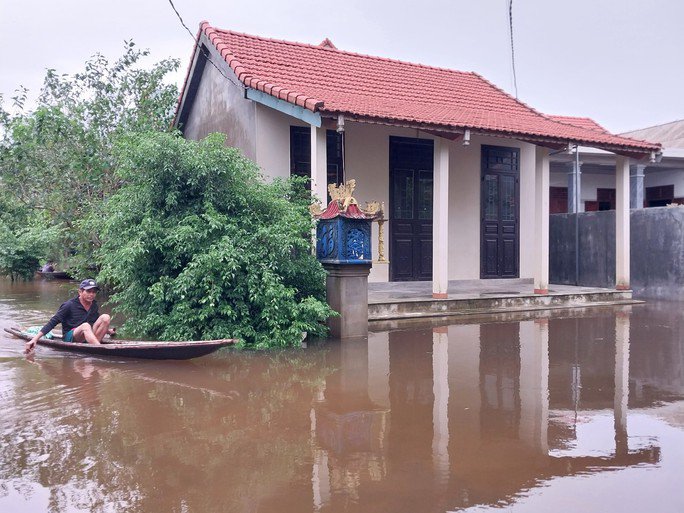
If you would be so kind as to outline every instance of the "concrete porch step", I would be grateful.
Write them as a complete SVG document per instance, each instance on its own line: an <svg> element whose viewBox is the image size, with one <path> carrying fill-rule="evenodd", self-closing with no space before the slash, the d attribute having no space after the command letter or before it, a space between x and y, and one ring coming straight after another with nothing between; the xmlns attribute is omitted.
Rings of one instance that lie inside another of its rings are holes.
<svg viewBox="0 0 684 513"><path fill-rule="evenodd" d="M368 311L369 321L380 321L466 315L491 314L555 309L580 308L599 306L639 304L643 302L632 299L632 292L605 289L594 292L554 293L546 295L513 293L509 294L505 293L483 297L457 297L445 299L410 298L373 300L369 298Z"/></svg>

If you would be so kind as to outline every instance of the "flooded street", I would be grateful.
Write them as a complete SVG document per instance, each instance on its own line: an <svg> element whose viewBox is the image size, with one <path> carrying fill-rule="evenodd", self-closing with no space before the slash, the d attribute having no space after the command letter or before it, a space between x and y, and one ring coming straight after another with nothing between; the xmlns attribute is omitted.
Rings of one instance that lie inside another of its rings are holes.
<svg viewBox="0 0 684 513"><path fill-rule="evenodd" d="M483 322L461 319L446 327L372 333L367 341L314 343L306 349L258 353L227 350L191 361L114 360L71 355L39 346L32 362L23 356L23 343L0 331L0 512L407 512L490 511L683 512L684 503L684 304L654 302L632 307L601 308L499 318ZM76 285L37 281L13 284L0 279L0 327L42 325Z"/></svg>

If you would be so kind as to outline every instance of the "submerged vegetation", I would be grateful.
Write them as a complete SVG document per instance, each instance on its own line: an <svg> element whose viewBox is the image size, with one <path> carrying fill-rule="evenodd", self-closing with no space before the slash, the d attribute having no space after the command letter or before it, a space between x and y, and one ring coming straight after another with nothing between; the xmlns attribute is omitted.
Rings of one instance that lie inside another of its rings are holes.
<svg viewBox="0 0 684 513"><path fill-rule="evenodd" d="M300 180L264 182L255 165L234 149L226 147L224 138L216 133L200 142L186 141L170 129L177 93L177 87L163 83L166 75L178 67L178 61L165 60L144 71L139 62L147 54L128 42L123 56L112 64L99 54L86 63L84 72L69 77L49 70L36 108L25 113L26 90L14 96L14 115L0 106L0 274L29 279L40 264L49 258L78 278L95 275L113 291L112 300L127 319L124 327L130 334L168 340L237 337L247 346L259 348L298 345L304 333L323 335L323 321L332 313L324 301L324 272L310 251L312 221L307 210L309 196Z"/></svg>
<svg viewBox="0 0 684 513"><path fill-rule="evenodd" d="M108 202L99 232L104 242L96 255L103 268L101 275L117 291L113 299L130 320L126 325L132 333L167 339L220 338L230 334L255 347L287 346L300 341L303 332L322 334L322 322L331 313L324 301L324 271L310 251L310 235L313 224L298 183L293 181L267 183L260 178L255 165L236 150L225 146L223 136L214 134L199 142L187 141L173 134L144 134L121 139L117 146L117 176L124 185Z"/></svg>

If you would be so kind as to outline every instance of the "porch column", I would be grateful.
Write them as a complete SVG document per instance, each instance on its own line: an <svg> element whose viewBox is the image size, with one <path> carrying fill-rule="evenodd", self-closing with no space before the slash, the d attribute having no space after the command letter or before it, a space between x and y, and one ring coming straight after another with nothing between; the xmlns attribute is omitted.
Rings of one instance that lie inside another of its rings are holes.
<svg viewBox="0 0 684 513"><path fill-rule="evenodd" d="M644 202L644 178L645 164L637 164L635 165L630 165L630 209L642 209Z"/></svg>
<svg viewBox="0 0 684 513"><path fill-rule="evenodd" d="M319 199L324 207L327 205L327 158L326 129L311 125L311 189L315 199Z"/></svg>
<svg viewBox="0 0 684 513"><path fill-rule="evenodd" d="M543 455L548 455L549 389L549 332L548 319L539 319L532 321L520 321L520 372L519 376L520 390L520 412L519 435L520 439Z"/></svg>
<svg viewBox="0 0 684 513"><path fill-rule="evenodd" d="M614 421L616 452L617 455L625 455L628 451L627 420L629 389L629 356L630 334L630 318L628 312L617 312L615 320L615 331L616 335L615 344L615 365L614 378L615 382L614 401Z"/></svg>
<svg viewBox="0 0 684 513"><path fill-rule="evenodd" d="M448 348L449 344L448 326L433 328L433 432L432 451L435 482L443 488L448 484L450 467L448 445L449 447L449 423L448 414L449 392L449 359Z"/></svg>
<svg viewBox="0 0 684 513"><path fill-rule="evenodd" d="M548 294L549 266L549 189L550 185L549 176L549 149L536 145L535 186L535 229L534 252L535 256L534 289L534 294Z"/></svg>
<svg viewBox="0 0 684 513"><path fill-rule="evenodd" d="M629 158L618 156L616 162L616 290L630 290L630 238L629 183Z"/></svg>
<svg viewBox="0 0 684 513"><path fill-rule="evenodd" d="M310 412L310 438L313 449L312 484L314 511L319 511L330 501L330 475L328 461L328 452L317 445L316 440L316 429L317 423L316 412L316 408L312 405ZM314 401L318 403L325 401L325 385L323 384L317 388Z"/></svg>
<svg viewBox="0 0 684 513"><path fill-rule="evenodd" d="M390 386L389 382L390 370L390 359L389 336L389 332L376 332L368 334L368 395L372 402L383 408L390 409Z"/></svg>
<svg viewBox="0 0 684 513"><path fill-rule="evenodd" d="M448 204L449 178L449 145L446 139L437 138L434 142L434 174L433 199L433 299L446 299L448 286L448 259L449 249L448 226L449 213Z"/></svg>
<svg viewBox="0 0 684 513"><path fill-rule="evenodd" d="M567 197L568 205L568 213L577 213L580 211L581 189L581 170L582 162L573 161L567 164L568 170L568 199Z"/></svg>

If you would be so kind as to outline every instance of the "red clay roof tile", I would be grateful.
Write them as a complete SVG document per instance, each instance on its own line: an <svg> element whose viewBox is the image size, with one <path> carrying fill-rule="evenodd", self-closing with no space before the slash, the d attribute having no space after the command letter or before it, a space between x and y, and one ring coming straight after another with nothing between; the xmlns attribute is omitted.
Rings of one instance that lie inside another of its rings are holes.
<svg viewBox="0 0 684 513"><path fill-rule="evenodd" d="M548 117L556 121L569 124L580 127L592 130L596 130L605 133L611 133L591 118L585 117L566 116L558 115L548 115Z"/></svg>
<svg viewBox="0 0 684 513"><path fill-rule="evenodd" d="M312 45L271 39L218 29L203 21L199 28L215 46L242 83L247 86L310 110L330 115L341 114L371 121L424 126L431 129L456 130L468 129L526 139L580 143L612 150L643 154L660 149L658 144L613 135L587 118L572 118L564 116L546 116L514 98L476 73L464 72L337 50L330 44Z"/></svg>

